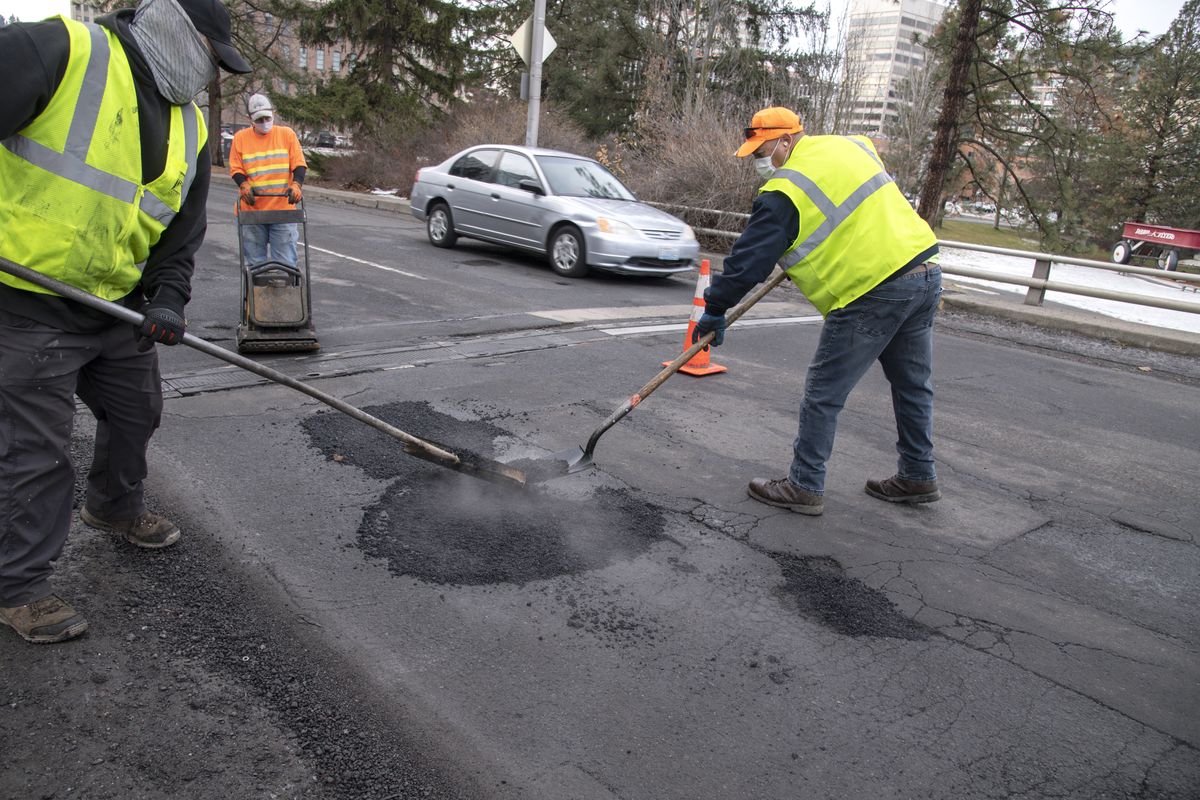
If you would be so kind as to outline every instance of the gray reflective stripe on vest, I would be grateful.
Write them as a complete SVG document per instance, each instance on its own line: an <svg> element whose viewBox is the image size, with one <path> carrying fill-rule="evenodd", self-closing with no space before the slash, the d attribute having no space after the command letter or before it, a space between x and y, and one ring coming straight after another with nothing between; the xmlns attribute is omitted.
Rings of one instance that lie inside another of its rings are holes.
<svg viewBox="0 0 1200 800"><path fill-rule="evenodd" d="M64 151L82 160L86 158L98 117L106 83L109 58L109 51L104 31L97 25L85 23L91 40L91 52L65 145Z"/></svg>
<svg viewBox="0 0 1200 800"><path fill-rule="evenodd" d="M892 178L884 171L877 173L858 187L840 204L835 204L810 178L793 170L778 170L772 177L788 180L797 186L824 215L826 219L805 240L784 255L780 260L786 269L795 266L828 238L839 225L843 222L869 197L881 188L892 182Z"/></svg>
<svg viewBox="0 0 1200 800"><path fill-rule="evenodd" d="M132 204L138 196L139 184L94 167L85 161L89 149L107 84L109 52L106 34L100 26L86 23L92 46L63 151L59 152L20 134L16 134L0 142L10 152L29 163L57 176L123 202ZM189 105L183 108L185 140L185 153L190 157L180 199L186 196L195 174L195 161L198 154L198 132L194 109ZM143 195L138 207L166 227L177 213L147 190Z"/></svg>
<svg viewBox="0 0 1200 800"><path fill-rule="evenodd" d="M187 163L187 169L181 191L181 206L189 191L197 171L196 164L199 154L198 136L197 109L190 103L181 108L181 113L183 120L185 142L184 147L185 156L189 159Z"/></svg>

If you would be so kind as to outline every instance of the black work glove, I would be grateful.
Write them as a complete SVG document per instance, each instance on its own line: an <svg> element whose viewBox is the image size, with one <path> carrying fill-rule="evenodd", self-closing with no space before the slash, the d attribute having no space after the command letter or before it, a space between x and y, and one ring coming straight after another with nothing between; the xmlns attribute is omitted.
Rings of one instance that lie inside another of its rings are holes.
<svg viewBox="0 0 1200 800"><path fill-rule="evenodd" d="M250 206L254 206L256 201L252 186L248 180L239 185L239 194L243 202Z"/></svg>
<svg viewBox="0 0 1200 800"><path fill-rule="evenodd" d="M152 348L155 343L161 343L167 345L178 345L182 340L186 327L186 323L181 312L165 304L158 304L151 302L144 311L144 320L138 334L138 350L144 352Z"/></svg>
<svg viewBox="0 0 1200 800"><path fill-rule="evenodd" d="M710 331L715 331L715 335L710 344L713 348L723 344L726 325L725 314L715 315L705 312L697 322L693 331L692 340L693 344Z"/></svg>

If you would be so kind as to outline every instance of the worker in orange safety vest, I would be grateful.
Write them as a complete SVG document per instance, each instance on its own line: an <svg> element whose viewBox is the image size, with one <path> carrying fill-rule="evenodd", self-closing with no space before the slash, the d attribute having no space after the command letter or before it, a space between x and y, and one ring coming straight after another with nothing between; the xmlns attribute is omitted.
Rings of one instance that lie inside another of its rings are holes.
<svg viewBox="0 0 1200 800"><path fill-rule="evenodd" d="M241 211L266 211L291 209L300 201L307 167L297 136L291 127L275 124L275 111L269 99L263 94L253 94L246 105L253 126L239 131L234 135L230 151L230 173L239 189L239 207ZM297 261L298 222L246 224L241 226L243 258L249 267L271 261L294 267ZM263 191L277 196L263 196Z"/></svg>

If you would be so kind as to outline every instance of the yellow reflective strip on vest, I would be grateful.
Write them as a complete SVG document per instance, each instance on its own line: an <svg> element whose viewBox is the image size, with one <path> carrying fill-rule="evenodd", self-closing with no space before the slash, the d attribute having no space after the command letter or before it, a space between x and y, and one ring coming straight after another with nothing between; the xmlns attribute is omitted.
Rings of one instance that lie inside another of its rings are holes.
<svg viewBox="0 0 1200 800"><path fill-rule="evenodd" d="M937 244L932 230L915 212L880 163L868 141L842 136L802 137L783 166L759 191L775 191L787 196L801 216L795 240L780 259L792 280L823 316L854 302L912 259Z"/></svg>
<svg viewBox="0 0 1200 800"><path fill-rule="evenodd" d="M251 162L272 159L279 159L287 162L290 152L286 149L274 149L266 151L256 151L254 155L243 155L242 160L244 164Z"/></svg>
<svg viewBox="0 0 1200 800"><path fill-rule="evenodd" d="M790 267L800 262L829 237L840 224L850 217L865 200L881 188L892 182L892 178L884 171L873 176L858 187L840 204L835 205L825 193L808 177L793 170L779 170L771 177L790 181L806 194L826 218L812 234L786 253L781 260L785 267Z"/></svg>
<svg viewBox="0 0 1200 800"><path fill-rule="evenodd" d="M70 39L70 56L65 75L45 109L23 129L0 144L0 247L0 255L109 300L117 300L136 288L143 263L189 193L196 174L196 163L205 140L205 126L194 103L170 108L166 159L161 175L144 185L133 71L115 34L104 28L60 17ZM0 282L24 291L45 292L43 288L0 274Z"/></svg>

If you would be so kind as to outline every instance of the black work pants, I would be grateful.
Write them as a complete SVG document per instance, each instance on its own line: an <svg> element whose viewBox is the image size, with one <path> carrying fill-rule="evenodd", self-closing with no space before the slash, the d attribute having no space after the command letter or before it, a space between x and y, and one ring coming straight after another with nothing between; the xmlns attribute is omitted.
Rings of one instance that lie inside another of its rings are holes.
<svg viewBox="0 0 1200 800"><path fill-rule="evenodd" d="M70 452L76 393L98 419L93 460L88 476L87 509L106 521L132 519L144 512L143 481L147 473L146 448L161 419L162 396L156 351L138 352L132 325L118 322L95 334L68 333L20 316L0 312L0 606L11 607L40 599L51 593L47 581L67 539L71 521L74 475Z"/></svg>

